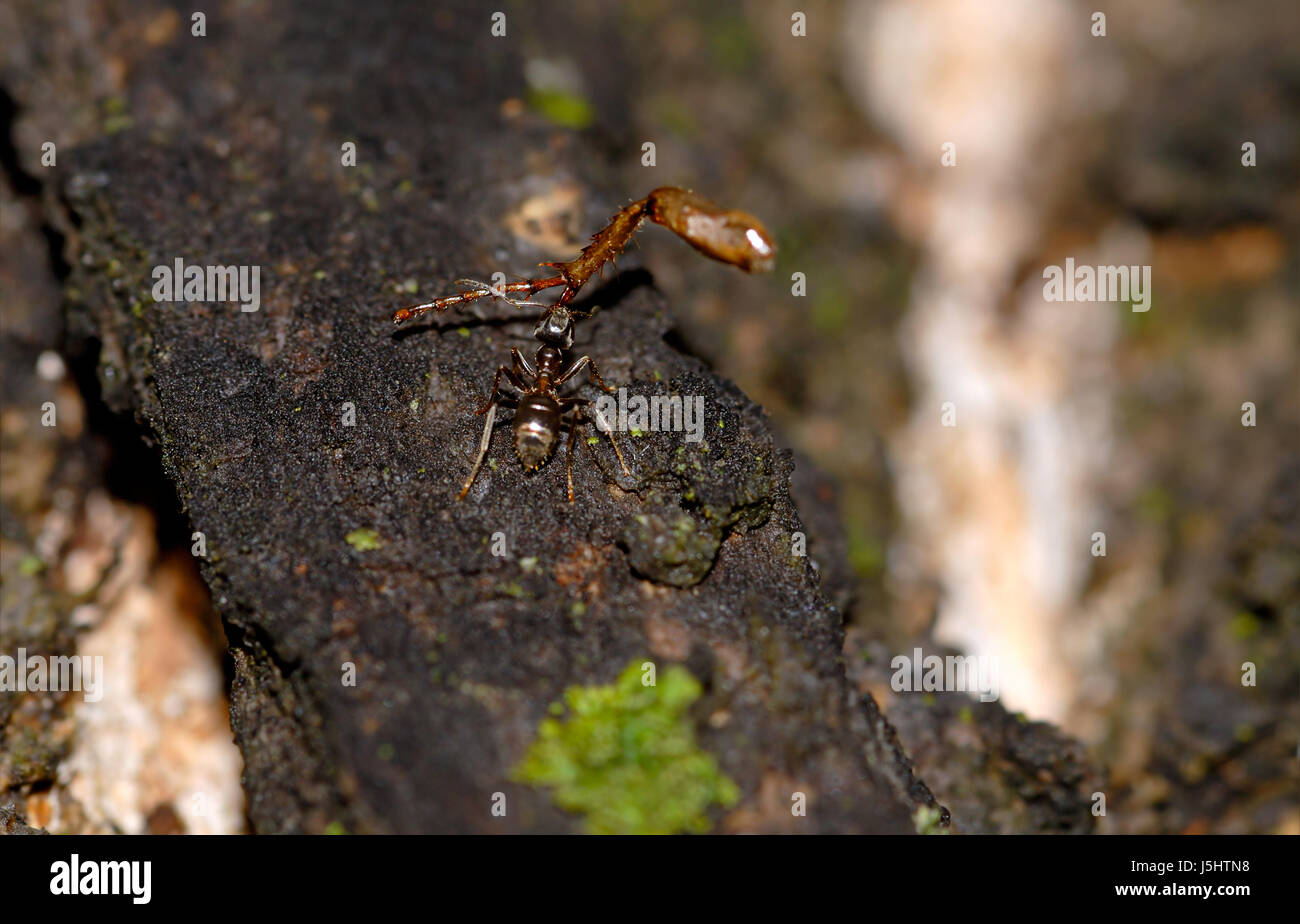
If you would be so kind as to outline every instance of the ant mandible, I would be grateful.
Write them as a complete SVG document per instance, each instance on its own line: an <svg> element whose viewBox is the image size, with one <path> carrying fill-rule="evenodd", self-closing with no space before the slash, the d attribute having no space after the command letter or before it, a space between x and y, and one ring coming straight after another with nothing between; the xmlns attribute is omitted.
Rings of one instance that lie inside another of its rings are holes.
<svg viewBox="0 0 1300 924"><path fill-rule="evenodd" d="M572 346L574 318L590 317L566 307L588 280L622 251L646 219L670 229L705 255L753 273L771 270L776 250L772 238L758 219L740 210L726 210L686 189L660 186L644 198L622 208L572 262L539 264L557 269L557 275L494 286L472 280L458 280L459 284L471 286L467 291L396 311L392 319L399 324L432 310L438 312L491 295L514 305L546 308L533 334L541 342L531 366L516 347L511 349L512 365L498 367L487 402L476 413L487 415L478 455L457 500L466 497L488 452L496 411L503 398L516 403L512 425L515 455L527 471L536 470L552 456L564 425L570 429L565 461L569 503L574 501L571 464L574 446L591 400L579 397L561 397L555 390L588 367L593 381L607 393L615 390L604 382L589 355L570 360L566 353ZM549 306L526 300L538 292L558 286L565 286L556 304ZM624 475L631 476L609 424L601 425L599 410L596 423L608 436ZM514 397L500 390L502 376L520 393ZM509 293L525 293L522 300L510 299Z"/></svg>

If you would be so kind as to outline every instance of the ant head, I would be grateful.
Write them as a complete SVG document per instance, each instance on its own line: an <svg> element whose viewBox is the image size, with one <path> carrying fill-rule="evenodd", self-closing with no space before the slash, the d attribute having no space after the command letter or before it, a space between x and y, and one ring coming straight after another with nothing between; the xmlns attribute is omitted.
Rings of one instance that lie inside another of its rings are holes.
<svg viewBox="0 0 1300 924"><path fill-rule="evenodd" d="M574 337L573 326L573 318L566 306L556 306L540 318L533 335L543 343L563 349L567 349L572 346Z"/></svg>

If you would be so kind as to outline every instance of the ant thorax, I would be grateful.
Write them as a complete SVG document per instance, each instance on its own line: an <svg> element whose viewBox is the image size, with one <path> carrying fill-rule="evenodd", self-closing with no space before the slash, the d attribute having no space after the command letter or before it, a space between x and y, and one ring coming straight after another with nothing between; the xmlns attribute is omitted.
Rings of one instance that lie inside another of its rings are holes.
<svg viewBox="0 0 1300 924"><path fill-rule="evenodd" d="M561 306L557 306L545 314L539 321L534 332L534 336L543 343L563 349L568 349L572 346L574 337L573 328L573 320L567 308Z"/></svg>
<svg viewBox="0 0 1300 924"><path fill-rule="evenodd" d="M543 375L552 380L557 379L562 375L565 363L565 355L563 350L556 346L544 344L537 351L535 355L535 363L537 374L539 378L539 387L541 387L540 379Z"/></svg>

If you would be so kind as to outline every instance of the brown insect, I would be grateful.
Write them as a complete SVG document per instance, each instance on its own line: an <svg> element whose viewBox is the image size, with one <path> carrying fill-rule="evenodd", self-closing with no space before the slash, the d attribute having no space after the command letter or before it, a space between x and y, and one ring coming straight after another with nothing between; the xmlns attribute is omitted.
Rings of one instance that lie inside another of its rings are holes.
<svg viewBox="0 0 1300 924"><path fill-rule="evenodd" d="M772 268L776 246L762 223L752 215L738 210L726 210L690 191L676 187L659 187L642 199L622 208L573 261L562 263L547 262L538 265L558 269L557 275L493 286L468 280L458 281L474 285L469 291L398 310L392 317L399 324L432 310L437 312L487 296L507 297L509 293L524 293L527 298L550 287L565 286L555 306L568 304L589 279L622 252L644 221L648 220L672 230L706 256L737 266L748 272L765 272Z"/></svg>
<svg viewBox="0 0 1300 924"><path fill-rule="evenodd" d="M457 500L463 499L471 488L488 450L497 407L505 401L515 406L512 424L515 455L526 470L533 471L541 467L555 451L563 427L569 430L566 454L566 477L569 502L573 502L572 459L574 447L589 410L595 411L597 426L608 436L624 475L632 477L610 426L586 397L561 397L556 390L587 368L595 384L607 392L615 391L604 382L589 355L571 359L566 353L572 345L574 316L567 306L555 305L540 319L534 334L541 343L531 366L517 348L511 348L512 364L498 367L487 402L476 413L487 415L477 458ZM501 389L502 376L520 393L512 396Z"/></svg>
<svg viewBox="0 0 1300 924"><path fill-rule="evenodd" d="M615 391L603 381L589 355L571 359L566 352L572 347L574 319L590 316L567 307L581 288L624 249L646 219L670 229L705 255L753 273L772 269L776 245L758 218L738 210L726 210L686 189L660 186L644 198L620 209L572 262L539 264L559 271L555 275L495 286L469 279L457 280L467 291L396 311L392 319L399 324L430 311L438 312L488 296L500 298L515 306L534 306L546 309L533 333L541 343L531 366L517 348L511 350L512 365L498 367L487 402L476 412L487 416L477 459L457 499L463 499L471 488L488 450L497 407L503 400L516 405L512 423L515 454L527 470L536 470L552 456L564 427L569 429L566 468L569 502L574 500L571 470L573 446L593 402L585 398L560 396L556 390L587 368L594 383L607 392ZM539 292L563 285L559 299L550 306L526 300ZM598 425L609 437L623 473L630 475L612 431L596 411ZM520 393L513 396L501 390L502 377ZM520 300L510 298L511 293L523 293Z"/></svg>

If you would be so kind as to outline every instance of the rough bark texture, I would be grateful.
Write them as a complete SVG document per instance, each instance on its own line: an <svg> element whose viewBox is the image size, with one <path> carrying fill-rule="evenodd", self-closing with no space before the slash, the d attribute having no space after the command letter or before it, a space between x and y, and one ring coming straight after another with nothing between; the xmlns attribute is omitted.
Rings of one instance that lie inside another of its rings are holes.
<svg viewBox="0 0 1300 924"><path fill-rule="evenodd" d="M700 742L749 796L773 773L812 794L812 830L904 831L912 827L911 779L900 755L879 749L839 665L840 623L789 538L801 526L786 491L790 468L757 407L663 341L669 325L663 299L636 273L598 295L605 310L578 333L612 380L640 393L704 394L708 429L700 444L662 433L631 439L636 490L618 490L604 443L576 460L577 504L565 502L561 464L526 476L498 437L493 462L464 504L453 501L481 424L471 413L512 344L529 349L528 324L512 318L395 333L385 314L402 301L391 280L417 279L426 293L459 274L524 269L539 258L499 228L515 193L531 176L583 176L580 149L527 121L504 122L492 103L512 79L513 55L493 52L482 23L400 24L400 11L369 7L342 30L320 15L214 25L212 47L233 31L209 78L186 65L187 114L164 139L127 131L78 151L61 192L76 232L88 330L102 341L101 380L110 405L134 408L157 442L194 527L207 537L207 575L235 651L234 729L246 759L250 818L258 831L418 831L567 830L575 820L551 807L547 793L508 782L548 705L569 685L609 682L629 661L685 659L707 688L696 708ZM155 303L151 267L187 262L262 265L262 308L253 314L225 304ZM228 79L238 100L206 109L202 92ZM359 168L339 167L339 139L359 139ZM496 791L507 793L507 818L490 814ZM356 665L356 686L341 681L347 663ZM491 554L498 531L508 553Z"/></svg>
<svg viewBox="0 0 1300 924"><path fill-rule="evenodd" d="M792 555L792 534L804 528L790 496L791 455L777 446L764 414L732 386L668 343L672 312L645 274L629 270L585 299L603 310L578 328L578 348L593 355L606 379L636 394L704 395L707 422L701 443L668 432L625 438L636 480L619 487L608 443L579 446L573 469L577 503L566 503L562 458L526 475L499 431L481 478L463 504L454 500L481 432L475 410L512 345L531 352L531 322L500 306L395 332L387 314L466 275L526 274L551 256L506 225L523 200L550 202L556 190L581 189L578 224L590 234L622 197L603 189L598 158L571 135L499 106L520 92L519 50L489 34L484 13L378 2L210 13L207 38L145 41L150 23L119 10L132 27L103 51L131 74L99 133L62 100L76 149L61 150L59 177L45 191L69 238L72 337L100 342L99 383L109 408L134 415L159 452L192 526L206 538L205 576L226 626L235 666L231 722L245 758L249 816L256 831L576 831L582 819L554 808L546 791L510 781L549 706L570 685L610 684L629 662L684 663L705 689L689 713L698 741L743 793L731 812L711 811L719 830L911 832L918 807L936 805L876 708L845 676L839 612L823 596L808 558ZM261 266L261 310L243 313L235 303L155 303L152 269L185 263ZM48 34L34 29L31 65L59 86L61 34L55 18ZM15 97L30 107L49 102L29 77L13 77ZM808 817L791 820L791 793L808 794ZM356 141L358 167L340 166L341 142ZM496 792L507 794L507 817L491 814ZM492 554L498 532L507 554Z"/></svg>

